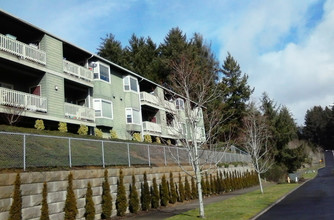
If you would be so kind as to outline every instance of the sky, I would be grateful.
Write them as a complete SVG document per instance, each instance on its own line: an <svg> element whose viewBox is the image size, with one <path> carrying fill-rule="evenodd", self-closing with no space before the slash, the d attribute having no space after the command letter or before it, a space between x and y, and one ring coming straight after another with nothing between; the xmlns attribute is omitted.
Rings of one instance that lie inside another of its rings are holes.
<svg viewBox="0 0 334 220"><path fill-rule="evenodd" d="M215 0L74 0L9 0L0 0L0 8L5 11L73 44L96 54L102 38L111 32L125 47L133 32L138 36L151 37L153 41L159 45L164 39L169 30L178 26L190 39L194 33L200 33L211 48L221 65L229 52L237 60L243 73L248 75L248 84L255 89L251 99L257 103L264 92L279 105L287 107L298 125L303 125L306 111L314 106L326 107L334 102L334 0Z"/></svg>

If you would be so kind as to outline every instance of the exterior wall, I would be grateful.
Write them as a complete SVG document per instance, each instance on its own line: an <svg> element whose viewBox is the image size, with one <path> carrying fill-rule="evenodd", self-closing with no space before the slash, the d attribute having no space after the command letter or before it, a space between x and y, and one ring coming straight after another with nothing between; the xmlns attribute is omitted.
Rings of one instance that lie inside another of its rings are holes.
<svg viewBox="0 0 334 220"><path fill-rule="evenodd" d="M63 51L62 42L47 35L44 35L44 36L40 43L40 48L47 53L46 60L46 67L51 70L61 73L63 73Z"/></svg>

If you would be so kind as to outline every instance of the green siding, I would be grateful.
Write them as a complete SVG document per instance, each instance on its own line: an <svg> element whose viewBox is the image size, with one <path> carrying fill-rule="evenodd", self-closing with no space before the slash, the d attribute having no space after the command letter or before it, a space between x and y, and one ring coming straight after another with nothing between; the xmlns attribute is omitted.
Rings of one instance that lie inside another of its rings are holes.
<svg viewBox="0 0 334 220"><path fill-rule="evenodd" d="M48 69L63 73L63 51L62 42L47 35L44 35L43 39L41 40L40 45L41 49L45 51L47 53L46 60L46 66Z"/></svg>

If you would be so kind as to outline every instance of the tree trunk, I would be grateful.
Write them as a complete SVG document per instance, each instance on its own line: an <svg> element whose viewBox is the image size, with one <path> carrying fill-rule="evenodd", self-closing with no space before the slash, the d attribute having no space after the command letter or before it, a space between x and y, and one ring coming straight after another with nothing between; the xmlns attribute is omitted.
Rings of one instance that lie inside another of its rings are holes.
<svg viewBox="0 0 334 220"><path fill-rule="evenodd" d="M261 193L263 194L264 193L263 190L262 181L261 180L260 173L258 173L258 179L260 187Z"/></svg>

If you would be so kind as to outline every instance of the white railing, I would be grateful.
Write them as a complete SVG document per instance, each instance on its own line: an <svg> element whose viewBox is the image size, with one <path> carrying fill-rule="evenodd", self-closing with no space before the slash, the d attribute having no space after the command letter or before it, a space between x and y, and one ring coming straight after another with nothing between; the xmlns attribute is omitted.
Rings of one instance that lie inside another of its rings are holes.
<svg viewBox="0 0 334 220"><path fill-rule="evenodd" d="M90 70L86 68L71 62L66 60L63 60L63 70L65 73L73 75L79 78L86 79L84 80L92 81L93 79L93 72Z"/></svg>
<svg viewBox="0 0 334 220"><path fill-rule="evenodd" d="M150 94L146 92L142 92L141 91L140 96L142 102L147 102L154 105L159 105L160 101L159 103L159 98L157 96Z"/></svg>
<svg viewBox="0 0 334 220"><path fill-rule="evenodd" d="M2 50L28 60L36 62L40 64L46 65L46 52L43 51L16 40L12 39L11 38L4 35L0 34L0 50Z"/></svg>
<svg viewBox="0 0 334 220"><path fill-rule="evenodd" d="M168 111L169 110L173 112L176 112L176 106L174 102L170 101L164 100L164 109L165 107Z"/></svg>
<svg viewBox="0 0 334 220"><path fill-rule="evenodd" d="M64 103L64 108L65 116L72 119L83 120L91 121L95 121L95 113L94 109L82 106L72 104L68 103Z"/></svg>
<svg viewBox="0 0 334 220"><path fill-rule="evenodd" d="M47 112L47 98L43 97L14 90L3 88L0 87L0 104L2 105L16 107L21 108L26 110L35 111Z"/></svg>
<svg viewBox="0 0 334 220"><path fill-rule="evenodd" d="M161 133L162 132L161 125L156 123L145 121L143 123L143 130L149 132L157 133Z"/></svg>
<svg viewBox="0 0 334 220"><path fill-rule="evenodd" d="M177 128L176 127L166 126L167 133L168 135L177 137L181 135L181 131Z"/></svg>

